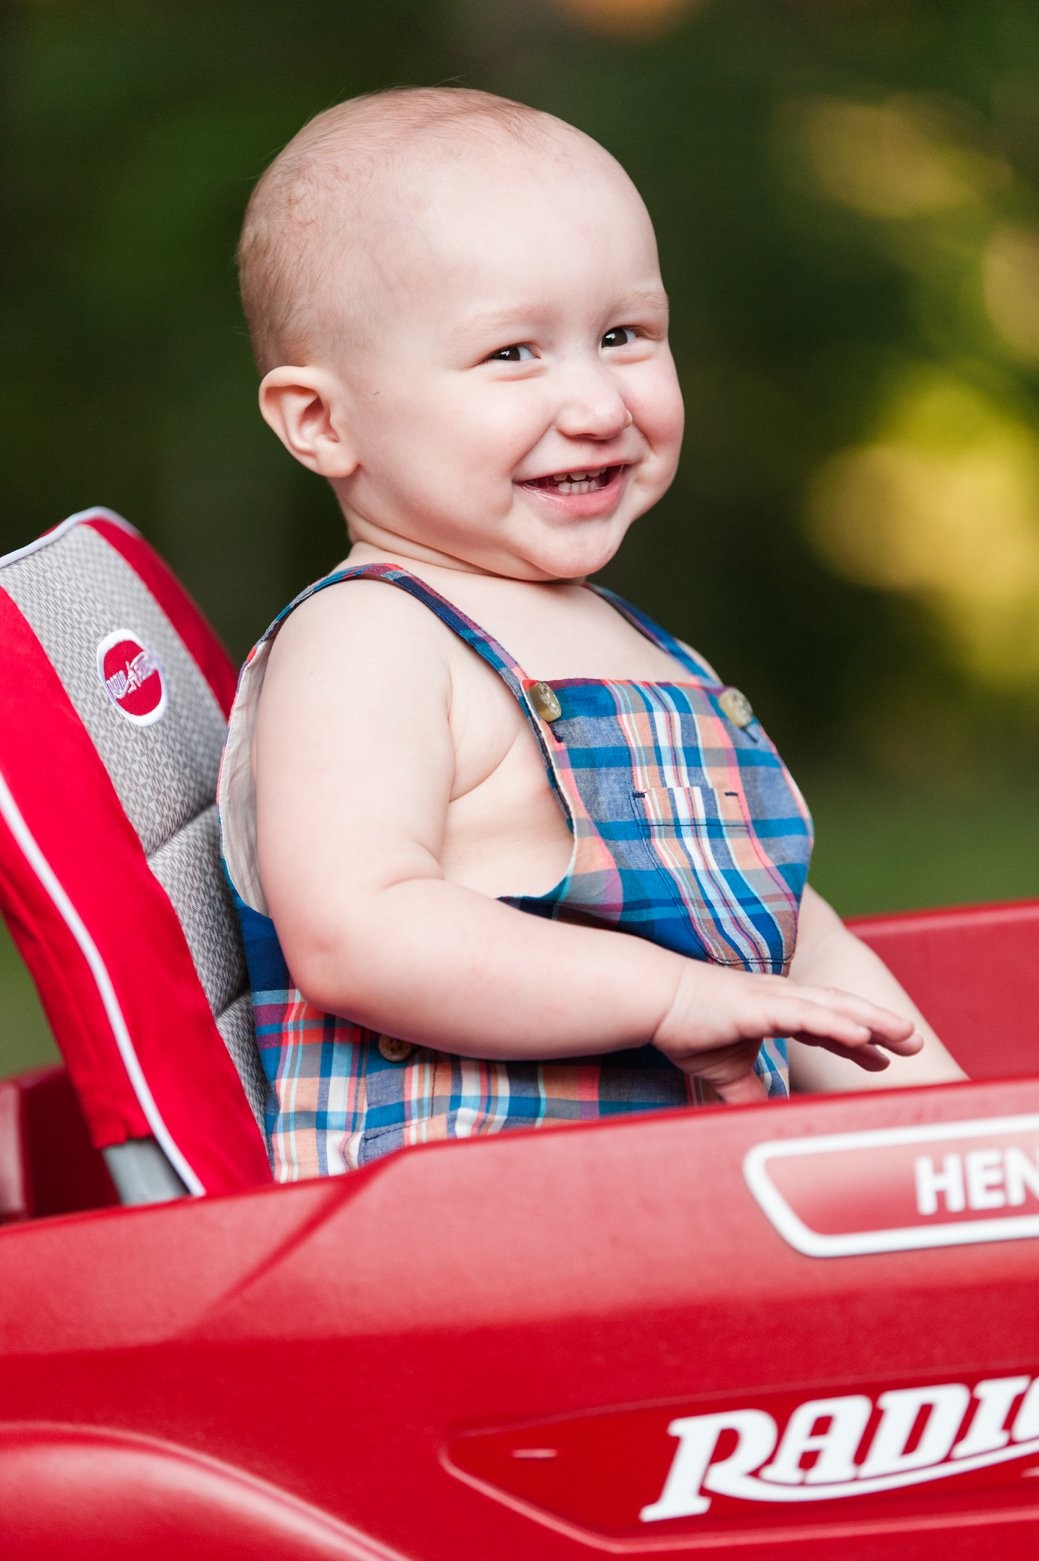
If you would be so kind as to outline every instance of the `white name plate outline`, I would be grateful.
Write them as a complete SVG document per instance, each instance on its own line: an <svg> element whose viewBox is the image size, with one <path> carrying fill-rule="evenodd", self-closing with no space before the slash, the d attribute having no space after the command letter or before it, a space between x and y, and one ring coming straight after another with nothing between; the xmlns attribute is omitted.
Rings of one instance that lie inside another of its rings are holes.
<svg viewBox="0 0 1039 1561"><path fill-rule="evenodd" d="M816 1230L792 1205L770 1175L770 1164L796 1157L817 1157L818 1177L827 1176L826 1156L918 1146L925 1152L948 1144L972 1140L1039 1137L1039 1113L1026 1115L972 1119L908 1127L862 1130L817 1136L769 1140L752 1147L743 1158L743 1172L748 1188L773 1227L792 1248L810 1257L850 1256L995 1242L1039 1237L1039 1213L986 1215L977 1218L951 1217L946 1212L919 1213L911 1223L864 1229L854 1213L869 1201L868 1182L861 1177L844 1191L830 1182L829 1201L834 1206L846 1195L848 1214L847 1229L839 1232ZM890 1181L890 1171L879 1163L880 1180ZM915 1188L908 1188L909 1195L915 1199Z"/></svg>

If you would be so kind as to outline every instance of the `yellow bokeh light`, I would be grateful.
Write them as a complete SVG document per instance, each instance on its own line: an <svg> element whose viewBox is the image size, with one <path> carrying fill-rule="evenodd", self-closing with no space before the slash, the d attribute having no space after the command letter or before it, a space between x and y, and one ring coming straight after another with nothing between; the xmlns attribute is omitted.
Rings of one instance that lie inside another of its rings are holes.
<svg viewBox="0 0 1039 1561"><path fill-rule="evenodd" d="M897 220L938 213L967 205L1009 176L1004 164L967 144L967 132L949 106L918 95L898 95L882 103L865 103L836 98L820 98L798 105L793 113L815 177L828 196L870 217Z"/></svg>
<svg viewBox="0 0 1039 1561"><path fill-rule="evenodd" d="M930 608L959 664L980 682L1003 687L1032 686L1039 671L1039 439L1027 428L955 381L932 380L916 384L897 406L882 434L873 442L841 453L824 467L814 482L809 507L811 535L818 549L836 571L860 583L917 597Z"/></svg>
<svg viewBox="0 0 1039 1561"><path fill-rule="evenodd" d="M1003 227L993 234L986 248L983 263L983 286L986 309L992 322L1003 338L1021 355L1039 361L1039 230Z"/></svg>
<svg viewBox="0 0 1039 1561"><path fill-rule="evenodd" d="M592 31L621 36L634 36L660 34L679 21L687 13L699 7L704 0L553 0L557 8Z"/></svg>

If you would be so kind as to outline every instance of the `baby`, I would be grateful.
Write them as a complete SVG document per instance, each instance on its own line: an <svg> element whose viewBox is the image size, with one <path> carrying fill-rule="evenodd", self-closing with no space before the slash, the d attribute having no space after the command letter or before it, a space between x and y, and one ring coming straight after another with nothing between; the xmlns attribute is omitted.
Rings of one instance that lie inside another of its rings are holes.
<svg viewBox="0 0 1039 1561"><path fill-rule="evenodd" d="M629 527L665 493L674 478L684 422L652 225L631 179L600 145L554 117L479 91L399 89L335 106L307 125L264 174L249 204L240 249L243 297L261 373L260 410L292 455L331 484L353 543L345 564L297 598L253 651L240 682L220 784L225 858L242 917L262 1056L273 1088L269 1127L275 1174L285 1180L348 1169L405 1144L710 1101L747 1102L788 1093L788 1069L799 1089L930 1082L963 1076L892 976L805 884L812 830L800 795L745 699L695 653L626 604L586 582L616 554Z"/></svg>

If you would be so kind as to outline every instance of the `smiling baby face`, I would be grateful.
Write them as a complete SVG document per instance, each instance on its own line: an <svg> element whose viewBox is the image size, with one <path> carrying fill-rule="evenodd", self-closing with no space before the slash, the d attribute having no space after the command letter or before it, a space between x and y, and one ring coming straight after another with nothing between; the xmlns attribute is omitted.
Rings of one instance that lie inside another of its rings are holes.
<svg viewBox="0 0 1039 1561"><path fill-rule="evenodd" d="M318 377L338 456L322 468L336 489L353 537L397 554L526 580L581 579L612 558L630 524L665 492L674 475L682 432L682 404L667 339L667 309L650 218L630 179L601 146L550 116L507 103L504 118L483 112L482 93L469 113L398 130L374 162L368 153L353 181L324 180L324 200L312 195L306 224L297 201L298 238L311 234L296 273L311 272L305 311L298 311L295 341L274 344L273 357L290 347ZM400 97L414 111L414 94L373 98L383 135L388 98ZM342 140L332 137L321 155L349 165ZM452 109L469 94L443 88L432 95ZM290 378L284 365L274 365L272 387ZM363 117L348 125L351 139L363 134Z"/></svg>

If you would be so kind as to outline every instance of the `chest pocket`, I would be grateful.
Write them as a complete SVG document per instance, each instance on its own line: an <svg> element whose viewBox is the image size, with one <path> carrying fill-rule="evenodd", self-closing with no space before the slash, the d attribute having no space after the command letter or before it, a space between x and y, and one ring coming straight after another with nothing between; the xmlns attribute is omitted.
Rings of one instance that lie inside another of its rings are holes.
<svg viewBox="0 0 1039 1561"><path fill-rule="evenodd" d="M711 962L779 974L788 968L796 942L798 908L812 842L802 807L782 768L768 771L770 783L763 810L752 813L743 789L718 790L704 785L654 787L632 792L632 807L645 841L679 906L686 912Z"/></svg>

